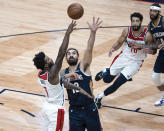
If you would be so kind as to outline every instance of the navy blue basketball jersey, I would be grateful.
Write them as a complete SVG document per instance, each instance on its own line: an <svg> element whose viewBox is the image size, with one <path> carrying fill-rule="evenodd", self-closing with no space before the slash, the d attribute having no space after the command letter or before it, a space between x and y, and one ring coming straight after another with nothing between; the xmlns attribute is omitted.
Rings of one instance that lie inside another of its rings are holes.
<svg viewBox="0 0 164 131"><path fill-rule="evenodd" d="M94 103L94 100L80 93L79 91L71 89L67 89L68 98L69 100L70 106L88 106L93 103ZM71 83L75 85L80 87L92 96L91 90L90 89L90 85L92 82L92 77L85 74L80 70L80 64L79 64L75 72L80 76L80 80L71 81ZM66 68L65 73L66 74L70 73L69 72L69 68Z"/></svg>
<svg viewBox="0 0 164 131"><path fill-rule="evenodd" d="M164 19L164 17L162 16L161 16L159 24L155 27L152 22L151 20L149 28L150 33L154 36L156 40L160 40L162 43L164 40L164 28L162 23L162 19ZM159 52L159 53L154 66L154 72L159 73L164 73L164 67L163 69L164 65L164 51L162 48Z"/></svg>
<svg viewBox="0 0 164 131"><path fill-rule="evenodd" d="M164 28L162 23L162 19L164 19L164 17L162 16L161 16L159 24L156 26L153 25L152 21L150 22L149 29L150 33L153 35L156 40L160 40L162 43L164 40ZM164 50L160 50L159 54L160 53L161 55L161 52L163 56L164 54Z"/></svg>
<svg viewBox="0 0 164 131"><path fill-rule="evenodd" d="M164 39L164 28L162 22L163 16L161 16L159 24L156 26L153 25L152 21L150 22L149 29L150 33L154 36L156 40L160 40L163 41Z"/></svg>

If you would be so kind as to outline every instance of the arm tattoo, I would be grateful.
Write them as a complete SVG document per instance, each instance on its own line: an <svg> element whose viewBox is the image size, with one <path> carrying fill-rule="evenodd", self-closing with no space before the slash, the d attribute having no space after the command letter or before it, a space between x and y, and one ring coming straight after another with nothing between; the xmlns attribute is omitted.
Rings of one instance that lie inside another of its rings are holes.
<svg viewBox="0 0 164 131"><path fill-rule="evenodd" d="M140 44L139 47L140 49L147 48L154 49L158 49L158 45L162 44L161 43L158 39L156 42L152 42L147 44Z"/></svg>
<svg viewBox="0 0 164 131"><path fill-rule="evenodd" d="M74 85L75 84L70 83L70 79L69 79L64 76L62 78L62 83L63 83L65 88L70 89L80 90L81 88Z"/></svg>

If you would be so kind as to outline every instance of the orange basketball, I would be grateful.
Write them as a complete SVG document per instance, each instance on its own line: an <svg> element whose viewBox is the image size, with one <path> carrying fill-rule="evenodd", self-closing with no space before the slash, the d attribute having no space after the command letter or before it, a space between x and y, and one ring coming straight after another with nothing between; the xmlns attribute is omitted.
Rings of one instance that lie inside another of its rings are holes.
<svg viewBox="0 0 164 131"><path fill-rule="evenodd" d="M77 3L73 3L70 5L69 6L67 10L67 13L70 18L73 19L77 20L78 19L82 17L84 12L84 10L81 4Z"/></svg>

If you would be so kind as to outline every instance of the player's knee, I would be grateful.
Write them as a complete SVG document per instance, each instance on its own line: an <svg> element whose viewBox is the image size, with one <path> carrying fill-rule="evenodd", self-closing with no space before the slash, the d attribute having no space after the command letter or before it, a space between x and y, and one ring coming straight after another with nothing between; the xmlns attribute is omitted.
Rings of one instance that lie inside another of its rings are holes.
<svg viewBox="0 0 164 131"><path fill-rule="evenodd" d="M103 77L103 81L106 83L108 83L112 82L113 78L109 77Z"/></svg>
<svg viewBox="0 0 164 131"><path fill-rule="evenodd" d="M110 73L110 69L106 69L106 72L103 73L103 80L105 83L109 83L112 82L115 77L116 76L112 76Z"/></svg>
<svg viewBox="0 0 164 131"><path fill-rule="evenodd" d="M109 83L112 82L115 77L116 76L109 75L107 76L103 76L103 80L105 83Z"/></svg>

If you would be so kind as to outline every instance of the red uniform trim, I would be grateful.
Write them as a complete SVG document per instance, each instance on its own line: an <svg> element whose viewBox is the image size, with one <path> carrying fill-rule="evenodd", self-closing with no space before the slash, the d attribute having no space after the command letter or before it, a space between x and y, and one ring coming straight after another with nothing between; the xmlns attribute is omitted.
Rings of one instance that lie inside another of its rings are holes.
<svg viewBox="0 0 164 131"><path fill-rule="evenodd" d="M144 28L143 32L141 32L138 36L134 36L133 32L132 27L130 27L130 31L129 31L127 39L128 38L134 40L144 41L144 38L146 34L147 30L147 28Z"/></svg>
<svg viewBox="0 0 164 131"><path fill-rule="evenodd" d="M112 66L112 65L120 55L122 52L122 50L113 60L110 66Z"/></svg>
<svg viewBox="0 0 164 131"><path fill-rule="evenodd" d="M41 74L41 70L38 75L38 77L44 80L48 80L48 72L46 72L43 74Z"/></svg>
<svg viewBox="0 0 164 131"><path fill-rule="evenodd" d="M47 96L48 98L49 96L49 95L46 87L42 87L45 89Z"/></svg>
<svg viewBox="0 0 164 131"><path fill-rule="evenodd" d="M143 64L144 60L142 60L142 64L141 64L139 69L137 70L139 71Z"/></svg>
<svg viewBox="0 0 164 131"><path fill-rule="evenodd" d="M60 130L62 131L64 123L64 112L65 114L64 109L62 109L62 113L61 120L61 126Z"/></svg>
<svg viewBox="0 0 164 131"><path fill-rule="evenodd" d="M57 123L56 130L57 131L62 131L64 123L64 109L58 109Z"/></svg>

